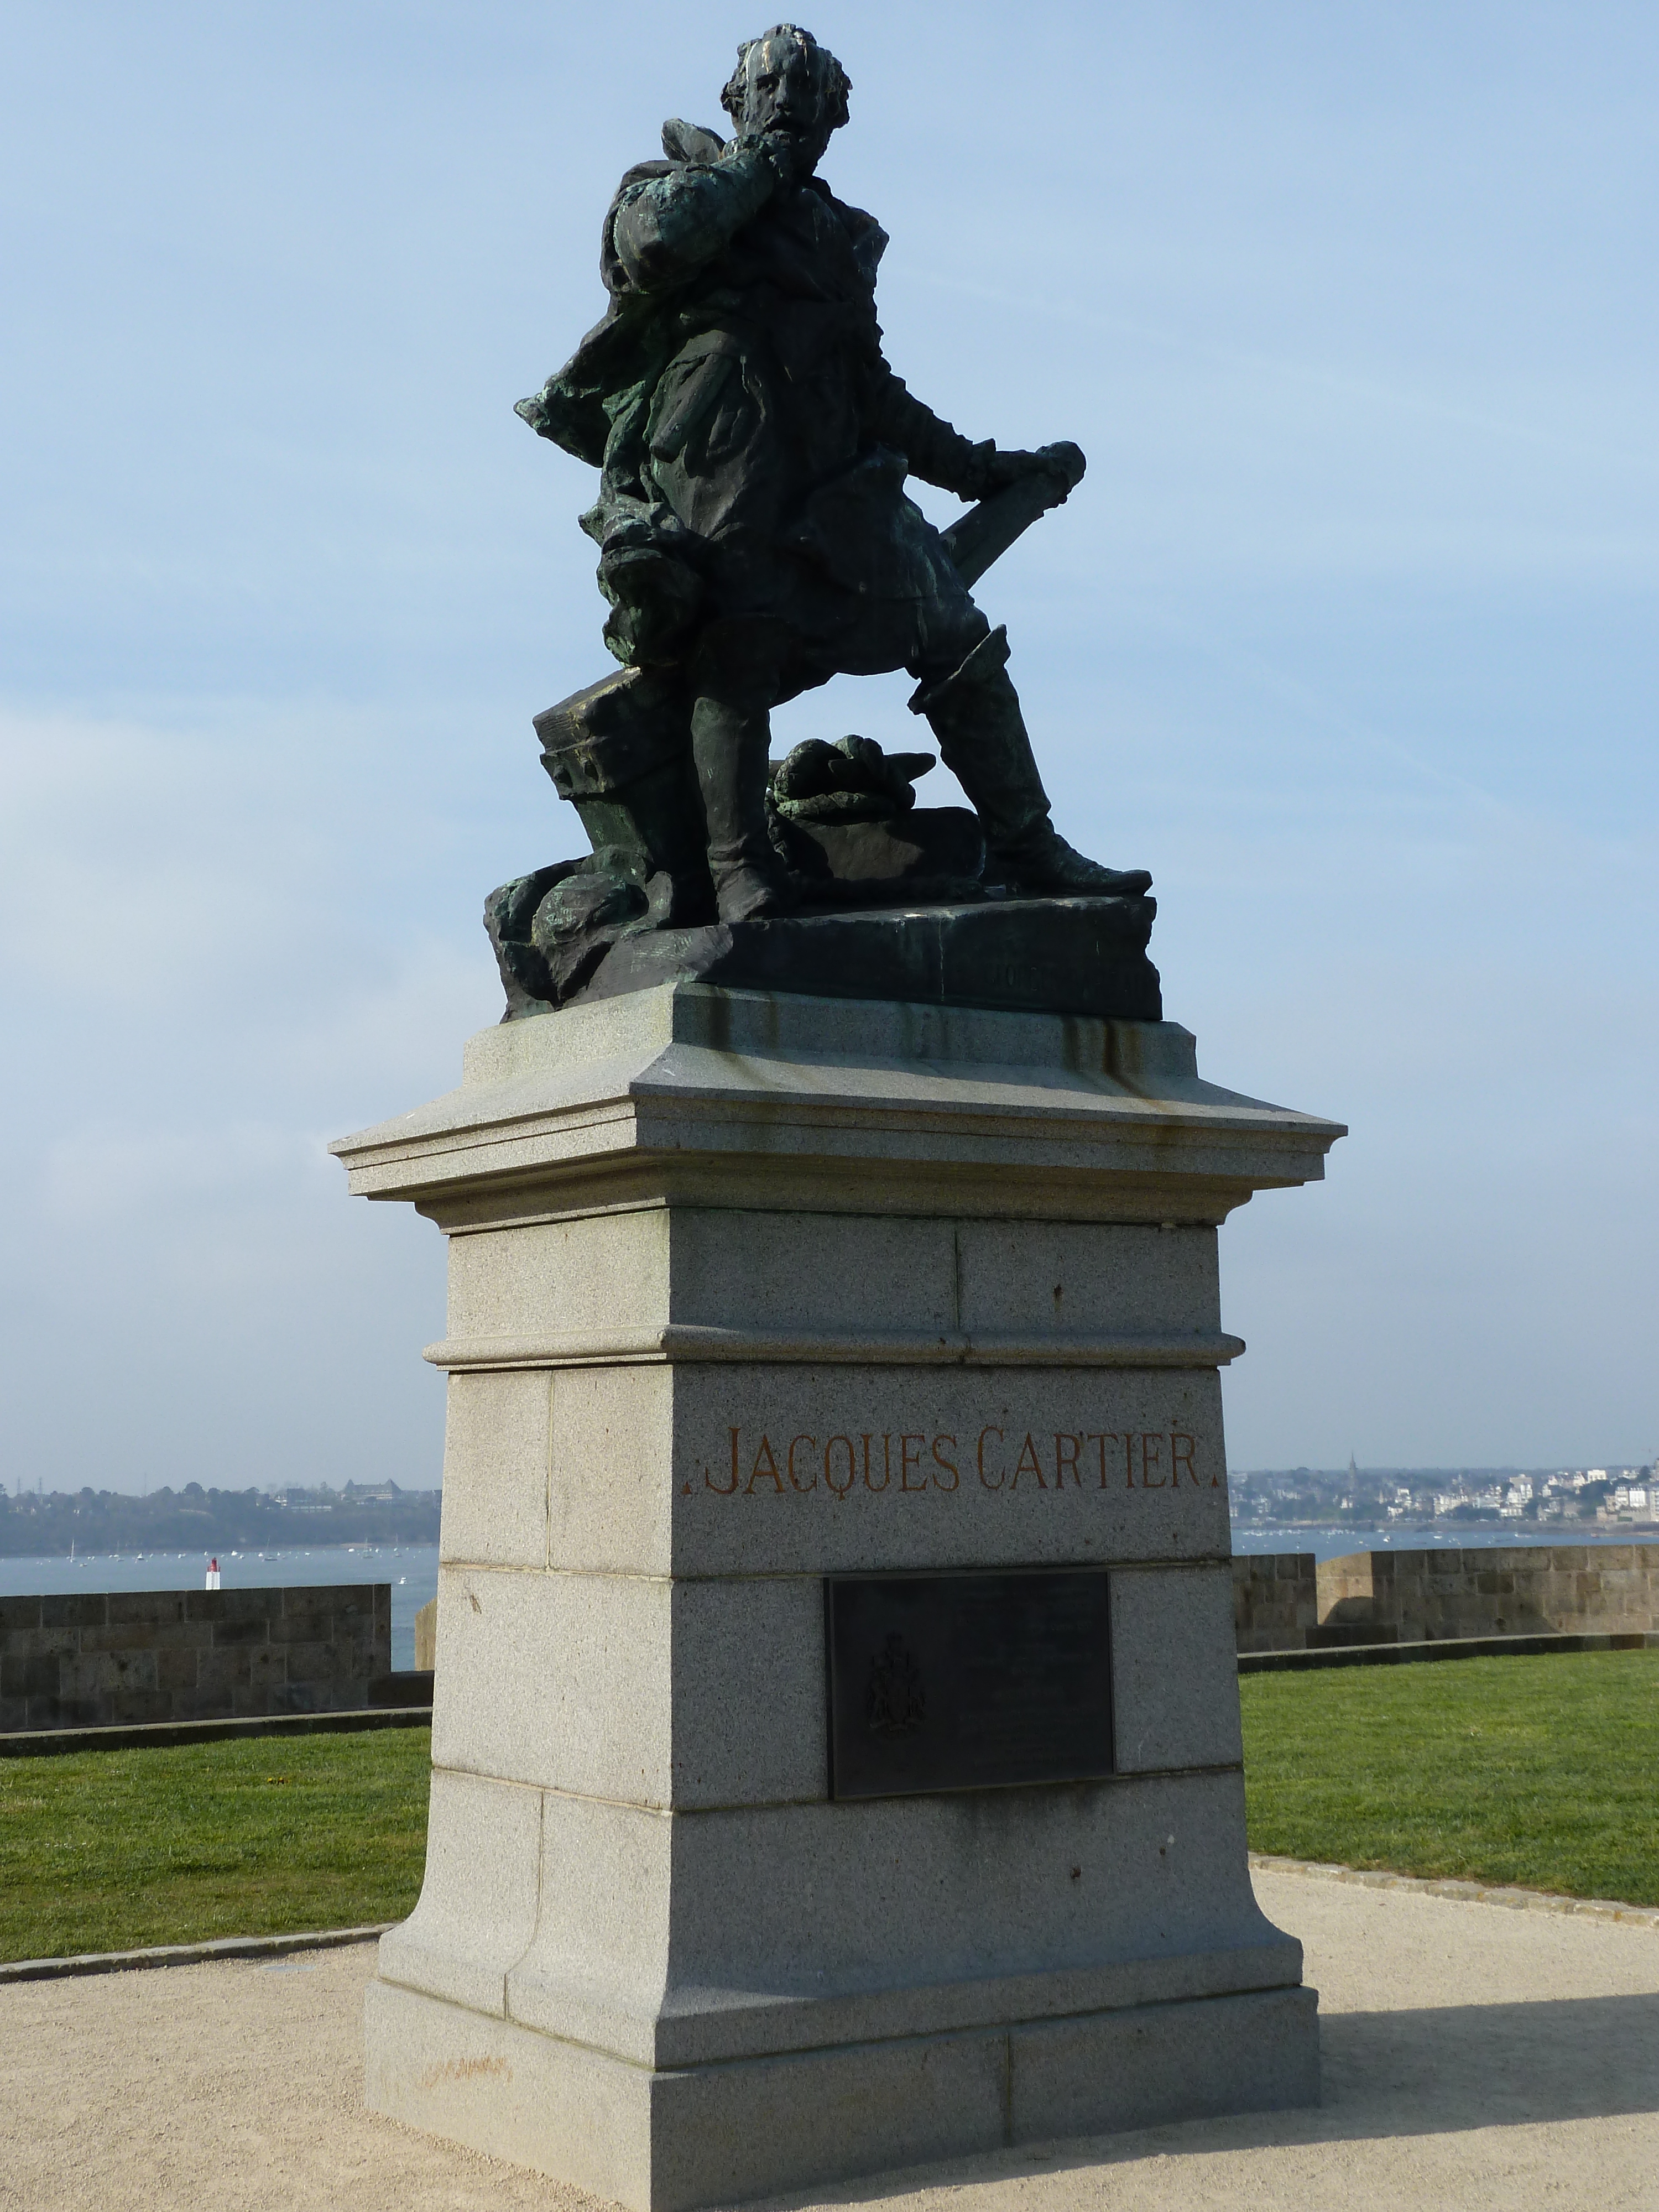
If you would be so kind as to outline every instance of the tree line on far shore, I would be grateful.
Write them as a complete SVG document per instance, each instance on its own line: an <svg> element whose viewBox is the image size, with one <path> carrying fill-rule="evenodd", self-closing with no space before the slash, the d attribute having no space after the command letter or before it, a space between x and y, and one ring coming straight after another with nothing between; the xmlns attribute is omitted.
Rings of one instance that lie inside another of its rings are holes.
<svg viewBox="0 0 1659 2212"><path fill-rule="evenodd" d="M177 1492L165 1486L142 1497L106 1491L0 1493L0 1557L48 1557L76 1553L281 1549L362 1543L428 1545L438 1541L440 1490L403 1490L397 1485L290 1487L279 1493L206 1488L192 1481Z"/></svg>

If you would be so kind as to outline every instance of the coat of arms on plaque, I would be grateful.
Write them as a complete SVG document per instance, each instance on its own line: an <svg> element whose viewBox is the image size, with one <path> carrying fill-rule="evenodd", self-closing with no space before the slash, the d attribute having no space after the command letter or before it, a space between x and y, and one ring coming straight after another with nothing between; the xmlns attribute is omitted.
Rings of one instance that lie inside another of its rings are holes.
<svg viewBox="0 0 1659 2212"><path fill-rule="evenodd" d="M877 1735L893 1737L911 1734L924 1723L926 1703L919 1663L900 1633L888 1634L884 1649L872 1659L868 1727Z"/></svg>

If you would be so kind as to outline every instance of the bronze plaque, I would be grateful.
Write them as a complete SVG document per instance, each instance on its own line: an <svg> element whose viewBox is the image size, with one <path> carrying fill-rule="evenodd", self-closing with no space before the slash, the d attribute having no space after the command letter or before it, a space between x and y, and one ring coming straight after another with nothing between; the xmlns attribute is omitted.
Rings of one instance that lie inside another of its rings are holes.
<svg viewBox="0 0 1659 2212"><path fill-rule="evenodd" d="M829 1577L824 1583L829 1696L830 1794L834 1800L1097 1778L1114 1771L1108 1575L1103 1569Z"/></svg>

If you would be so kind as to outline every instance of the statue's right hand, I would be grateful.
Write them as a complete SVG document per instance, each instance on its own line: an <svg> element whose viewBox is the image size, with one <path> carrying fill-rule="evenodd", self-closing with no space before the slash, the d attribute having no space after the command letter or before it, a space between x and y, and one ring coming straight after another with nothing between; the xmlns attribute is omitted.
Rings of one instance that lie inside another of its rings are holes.
<svg viewBox="0 0 1659 2212"><path fill-rule="evenodd" d="M804 159L799 142L793 132L780 128L757 133L753 143L781 187L789 189L801 182L805 173L810 173L811 164Z"/></svg>
<svg viewBox="0 0 1659 2212"><path fill-rule="evenodd" d="M774 140L764 132L742 131L727 143L720 158L725 162L740 156L746 157L759 173L769 178L775 185L784 181L780 160L780 150Z"/></svg>

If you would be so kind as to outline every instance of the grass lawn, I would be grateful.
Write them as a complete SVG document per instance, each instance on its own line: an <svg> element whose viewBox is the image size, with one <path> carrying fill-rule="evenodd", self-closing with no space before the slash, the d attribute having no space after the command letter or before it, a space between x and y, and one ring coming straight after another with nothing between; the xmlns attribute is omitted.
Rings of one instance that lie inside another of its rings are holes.
<svg viewBox="0 0 1659 2212"><path fill-rule="evenodd" d="M1266 1853L1659 1904L1659 1651L1463 1661L1246 1676L1242 1681L1250 1844ZM404 1916L417 1896L423 1863L430 1738L424 1728L0 1760L0 1958L10 1959L368 1923Z"/></svg>
<svg viewBox="0 0 1659 2212"><path fill-rule="evenodd" d="M418 1894L424 1858L431 1731L412 1728L349 1734L267 1738L167 1748L0 1759L0 1958L8 1960L374 1923L405 1916Z"/></svg>
<svg viewBox="0 0 1659 2212"><path fill-rule="evenodd" d="M1243 1676L1242 1681L1249 1844L1261 1852L1422 1875L1511 1883L1570 1894L1659 1905L1659 1651L1487 1658Z"/></svg>

